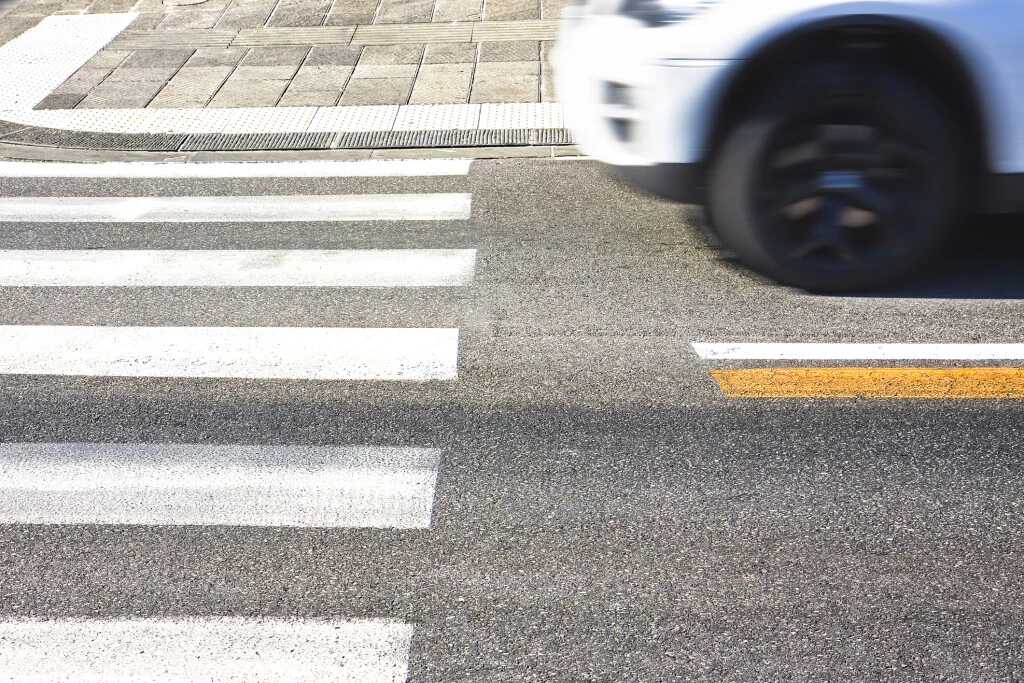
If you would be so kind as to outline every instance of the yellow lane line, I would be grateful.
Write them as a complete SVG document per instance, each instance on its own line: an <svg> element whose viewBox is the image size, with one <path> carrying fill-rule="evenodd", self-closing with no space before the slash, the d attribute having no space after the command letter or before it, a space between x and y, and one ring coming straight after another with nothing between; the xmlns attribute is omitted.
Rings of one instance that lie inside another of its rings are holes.
<svg viewBox="0 0 1024 683"><path fill-rule="evenodd" d="M989 367L977 368L795 368L791 367L710 371L725 395L731 398L894 398L988 399L1024 398L1024 368Z"/></svg>

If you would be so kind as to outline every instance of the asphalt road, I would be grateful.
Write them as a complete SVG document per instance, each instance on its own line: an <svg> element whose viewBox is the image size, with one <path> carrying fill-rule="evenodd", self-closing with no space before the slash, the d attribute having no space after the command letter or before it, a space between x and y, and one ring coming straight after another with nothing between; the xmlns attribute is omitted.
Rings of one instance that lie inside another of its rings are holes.
<svg viewBox="0 0 1024 683"><path fill-rule="evenodd" d="M475 161L468 177L287 180L0 180L0 196L143 196L472 192L472 219L459 222L287 223L259 224L3 223L0 249L477 249L476 277L469 287L432 289L278 288L1 288L0 325L458 327L461 331L458 381L427 383L10 376L0 378L0 439L9 442L72 442L417 446L443 449L430 528L413 530L71 525L0 525L0 617L87 618L218 616L394 618L414 625L409 681L1012 680L1024 678L1024 448L1024 409L1015 400L737 400L724 397L691 342L1019 342L1024 336L1023 285L1014 220L978 221L952 261L901 290L860 297L827 297L776 287L737 267L694 227L700 214L639 194L584 160Z"/></svg>

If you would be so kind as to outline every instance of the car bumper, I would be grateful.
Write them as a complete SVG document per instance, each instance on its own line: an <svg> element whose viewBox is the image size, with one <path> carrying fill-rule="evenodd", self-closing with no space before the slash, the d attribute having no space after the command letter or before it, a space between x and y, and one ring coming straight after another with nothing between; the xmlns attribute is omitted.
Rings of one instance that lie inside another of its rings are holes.
<svg viewBox="0 0 1024 683"><path fill-rule="evenodd" d="M585 153L620 169L622 174L644 187L663 196L699 196L695 188L677 188L677 184L698 180L697 166L704 160L712 107L731 67L736 63L732 60L658 59L658 28L647 28L638 22L615 16L570 16L565 19L554 57L557 90L568 124L573 130ZM678 37L678 26L672 35Z"/></svg>

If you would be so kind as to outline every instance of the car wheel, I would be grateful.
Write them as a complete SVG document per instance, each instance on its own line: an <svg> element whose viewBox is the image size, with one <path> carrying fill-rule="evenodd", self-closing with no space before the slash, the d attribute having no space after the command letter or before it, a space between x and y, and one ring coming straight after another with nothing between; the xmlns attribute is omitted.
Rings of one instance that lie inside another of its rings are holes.
<svg viewBox="0 0 1024 683"><path fill-rule="evenodd" d="M746 265L783 283L813 291L850 291L882 287L908 277L936 255L947 244L963 208L964 190L963 162L951 116L941 102L905 76L860 64L828 63L798 70L764 92L726 137L711 165L708 209L720 241Z"/></svg>

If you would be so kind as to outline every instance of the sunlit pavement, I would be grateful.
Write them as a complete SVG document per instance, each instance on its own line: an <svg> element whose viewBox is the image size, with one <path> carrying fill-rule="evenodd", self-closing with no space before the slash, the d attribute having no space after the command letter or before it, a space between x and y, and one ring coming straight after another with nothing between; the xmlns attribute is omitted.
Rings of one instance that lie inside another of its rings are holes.
<svg viewBox="0 0 1024 683"><path fill-rule="evenodd" d="M1024 675L1021 551L1024 532L1021 454L1024 283L1013 221L980 224L952 262L902 289L865 296L823 297L774 286L733 265L695 226L700 213L636 193L589 161L567 159L408 163L307 167L140 167L1 178L0 465L0 672L14 680L63 680L85 671L150 680L266 680L325 681L1011 680Z"/></svg>

